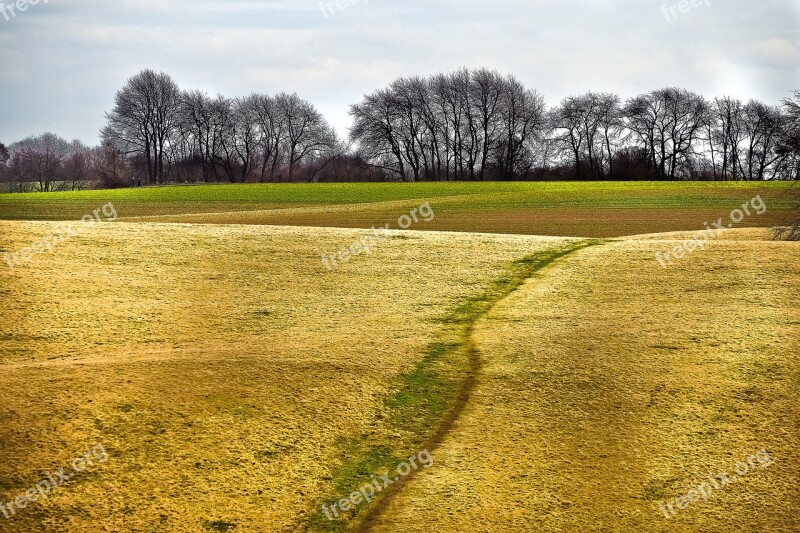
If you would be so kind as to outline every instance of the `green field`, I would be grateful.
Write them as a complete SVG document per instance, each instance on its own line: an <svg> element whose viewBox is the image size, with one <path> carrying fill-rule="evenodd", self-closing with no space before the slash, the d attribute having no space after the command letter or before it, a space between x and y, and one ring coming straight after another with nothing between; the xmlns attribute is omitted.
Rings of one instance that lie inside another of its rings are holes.
<svg viewBox="0 0 800 533"><path fill-rule="evenodd" d="M744 202L760 194L770 209L763 216L751 217L742 222L741 227L767 227L784 224L791 206L786 183L693 183L633 182L547 183L269 184L182 186L156 188L0 195L0 220L76 220L104 203L113 202L121 218L136 221L363 228L390 223L405 211L426 202L436 211L436 221L414 229L562 236L611 237L647 233L694 230L729 213Z"/></svg>

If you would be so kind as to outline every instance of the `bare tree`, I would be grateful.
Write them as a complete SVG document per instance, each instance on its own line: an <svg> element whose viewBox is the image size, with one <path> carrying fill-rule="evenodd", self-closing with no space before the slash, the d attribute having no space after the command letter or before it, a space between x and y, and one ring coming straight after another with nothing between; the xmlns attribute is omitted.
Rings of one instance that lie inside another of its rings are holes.
<svg viewBox="0 0 800 533"><path fill-rule="evenodd" d="M603 170L607 167L607 177L615 179L614 161L625 137L625 123L620 97L612 93L601 93L595 95L596 101L595 112L598 116L597 125L599 132L599 137L602 147L599 151L600 155L600 167L602 177Z"/></svg>
<svg viewBox="0 0 800 533"><path fill-rule="evenodd" d="M276 103L285 123L285 135L284 142L288 168L288 180L292 181L297 164L305 159L314 160L324 165L330 160L325 158L333 156L339 147L337 137L333 129L313 105L302 99L296 94L289 95L284 93L276 96ZM319 164L312 166L306 179L312 180L319 169Z"/></svg>
<svg viewBox="0 0 800 533"><path fill-rule="evenodd" d="M708 120L708 105L703 97L685 90L676 88L665 88L629 100L625 110L627 121L626 125L643 148L647 150L649 158L660 179L674 180L687 177L685 170L691 158L695 156L704 126Z"/></svg>
<svg viewBox="0 0 800 533"><path fill-rule="evenodd" d="M709 106L709 111L705 125L705 140L708 144L715 181L721 181L735 180L740 178L739 149L743 139L744 108L741 101L727 97L717 98Z"/></svg>
<svg viewBox="0 0 800 533"><path fill-rule="evenodd" d="M400 180L406 181L405 160L403 154L404 148L401 144L400 130L398 113L392 97L389 90L380 90L370 95L366 95L363 102L359 104L352 105L350 112L354 120L350 133L351 138L357 142L360 156L374 165L385 170L396 174Z"/></svg>
<svg viewBox="0 0 800 533"><path fill-rule="evenodd" d="M126 153L143 155L147 163L149 183L165 182L165 153L168 140L172 135L179 119L179 108L181 101L180 89L166 73L157 73L148 69L129 79L125 86L116 94L114 109L105 115L109 123L101 130L101 136L104 142L110 142Z"/></svg>
<svg viewBox="0 0 800 533"><path fill-rule="evenodd" d="M236 158L235 119L232 100L220 95L212 102L211 111L214 137L212 141L211 151L213 160L216 166L221 168L225 174L228 181L235 182L236 178Z"/></svg>
<svg viewBox="0 0 800 533"><path fill-rule="evenodd" d="M214 100L202 91L196 90L183 93L181 97L180 112L184 126L185 134L192 136L192 142L196 147L201 167L202 179L207 183L216 178L214 159L215 147L214 143L217 136L217 125L214 119Z"/></svg>
<svg viewBox="0 0 800 533"><path fill-rule="evenodd" d="M491 71L487 69L478 69L472 73L469 93L470 101L473 107L473 115L478 128L479 138L479 143L481 147L478 163L479 173L478 180L483 181L486 177L486 171L489 161L489 154L498 144L502 130L502 124L500 120L500 108L503 91L503 84L501 76L495 71Z"/></svg>
<svg viewBox="0 0 800 533"><path fill-rule="evenodd" d="M125 160L125 155L117 148L109 143L96 148L91 151L95 176L101 186L105 188L112 188L124 186L128 183L127 176L127 166ZM139 178L132 184L141 186L141 178Z"/></svg>
<svg viewBox="0 0 800 533"><path fill-rule="evenodd" d="M800 91L795 91L794 99L788 98L783 102L785 112L784 137L778 151L786 155L786 168L789 178L795 180L792 189L797 202L793 219L783 228L777 230L777 237L787 240L800 241L800 189L798 185L800 178Z"/></svg>
<svg viewBox="0 0 800 533"><path fill-rule="evenodd" d="M613 159L619 147L618 143L624 128L619 96L608 93L590 93L584 95L567 97L553 114L553 127L560 132L556 137L564 150L570 154L577 178L602 179L613 175Z"/></svg>
<svg viewBox="0 0 800 533"><path fill-rule="evenodd" d="M785 113L785 121L783 125L783 136L778 150L785 156L784 166L786 179L800 180L800 91L795 91L794 99L788 98L783 101Z"/></svg>
<svg viewBox="0 0 800 533"><path fill-rule="evenodd" d="M423 164L422 179L426 181L449 178L449 143L446 123L443 119L442 110L434 89L434 82L432 78L424 79L419 77L411 78L410 90L415 104L421 131L420 140L420 146Z"/></svg>
<svg viewBox="0 0 800 533"><path fill-rule="evenodd" d="M49 192L63 188L63 173L62 164L71 154L84 148L80 142L76 141L70 142L52 133L46 133L39 136L27 138L12 145L9 150L11 155L12 167L17 182L38 182L38 190L42 192Z"/></svg>
<svg viewBox="0 0 800 533"><path fill-rule="evenodd" d="M10 159L10 155L6 147L3 143L0 143L0 183L9 183L8 170L6 163ZM10 185L9 186L9 192L12 192Z"/></svg>
<svg viewBox="0 0 800 533"><path fill-rule="evenodd" d="M71 190L75 191L81 188L81 184L89 180L91 168L91 155L88 147L84 147L75 151L64 160L63 165L63 173L65 181L71 183Z"/></svg>
<svg viewBox="0 0 800 533"><path fill-rule="evenodd" d="M254 96L243 98L238 98L232 101L232 138L234 151L239 163L241 181L246 182L255 163L254 161L259 139L258 120L256 113L256 100Z"/></svg>
<svg viewBox="0 0 800 533"><path fill-rule="evenodd" d="M466 143L464 134L466 129L468 111L468 99L464 98L461 89L468 86L470 73L464 69L451 74L439 74L432 78L431 83L432 96L437 108L437 117L444 137L445 151L444 159L446 163L445 179L451 179L451 164L452 166L452 176L462 180L465 174L464 156Z"/></svg>
<svg viewBox="0 0 800 533"><path fill-rule="evenodd" d="M546 114L544 98L537 91L527 90L513 75L503 79L502 88L500 110L502 129L502 138L498 141L497 150L497 164L501 171L503 180L510 180L528 173L533 165L533 159L527 152L528 148L536 141L537 135L544 127L546 120Z"/></svg>
<svg viewBox="0 0 800 533"><path fill-rule="evenodd" d="M752 100L743 109L743 115L742 130L744 142L743 153L738 159L740 169L739 173L745 180L771 180L775 178L779 170L781 162L787 156L778 150L782 136L786 126L786 118L778 107L770 106L758 101Z"/></svg>
<svg viewBox="0 0 800 533"><path fill-rule="evenodd" d="M257 125L259 129L257 141L259 145L261 161L260 174L260 181L267 179L267 169L269 169L269 181L274 181L277 169L280 163L281 147L284 139L286 123L285 118L282 114L275 98L268 95L253 95L250 101Z"/></svg>

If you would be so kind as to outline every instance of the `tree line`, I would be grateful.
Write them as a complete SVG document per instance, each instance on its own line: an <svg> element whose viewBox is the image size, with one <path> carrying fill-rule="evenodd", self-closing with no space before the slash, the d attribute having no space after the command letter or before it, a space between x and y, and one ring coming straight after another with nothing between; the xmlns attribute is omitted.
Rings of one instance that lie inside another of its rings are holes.
<svg viewBox="0 0 800 533"><path fill-rule="evenodd" d="M48 133L0 147L0 176L10 191L66 189L203 182L581 180L797 180L800 176L800 92L776 105L724 97L711 99L681 88L663 88L625 100L613 93L589 93L567 97L555 107L548 107L543 96L512 76L485 69L465 69L426 77L400 78L349 108L353 121L348 140L342 140L313 104L295 94L253 94L243 97L211 96L199 90L182 90L167 74L146 70L129 79L117 93L100 134L101 146L92 147Z"/></svg>
<svg viewBox="0 0 800 533"><path fill-rule="evenodd" d="M103 143L118 148L124 155L134 158L139 166L145 168L148 183L163 183L169 180L216 181L244 182L252 180L265 181L312 181L332 157L344 151L334 130L312 104L296 95L282 93L275 96L256 94L241 98L212 97L200 91L182 91L169 76L148 70L132 78L116 95L114 109L107 114L108 123L101 132Z"/></svg>
<svg viewBox="0 0 800 533"><path fill-rule="evenodd" d="M362 102L351 107L354 124L350 134L360 156L400 181L552 179L569 180L757 180L797 179L800 175L798 102L788 99L779 107L752 100L746 103L727 97L710 100L681 88L663 88L624 101L613 93L589 93L565 98L557 107L548 109L541 94L524 87L516 78L485 69L461 70L453 73L398 79L388 87L366 96Z"/></svg>
<svg viewBox="0 0 800 533"><path fill-rule="evenodd" d="M113 147L109 146L88 147L79 140L68 141L52 133L46 133L41 135L26 138L7 147L0 142L0 179L6 186L7 192L27 192L35 190L45 192L86 189L91 186L105 188L121 187L130 183L119 180L127 163Z"/></svg>

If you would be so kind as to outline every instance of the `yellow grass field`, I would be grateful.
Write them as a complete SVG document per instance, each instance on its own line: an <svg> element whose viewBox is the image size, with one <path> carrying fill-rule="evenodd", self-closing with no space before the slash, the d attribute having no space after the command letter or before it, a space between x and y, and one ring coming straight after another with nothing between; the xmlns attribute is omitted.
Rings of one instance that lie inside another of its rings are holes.
<svg viewBox="0 0 800 533"><path fill-rule="evenodd" d="M479 326L476 333L483 358L483 370L470 405L434 457L439 460L437 469L420 474L390 506L375 531L800 531L800 410L796 401L800 395L800 257L797 244L737 240L758 237L751 234L715 242L707 249L664 271L653 258L675 241L626 240L584 250L526 283L524 288L505 300ZM759 460L727 488L721 488L682 509L662 511L659 504L685 496L711 476L727 472L735 478L737 465L763 449L772 460L767 468Z"/></svg>
<svg viewBox="0 0 800 533"><path fill-rule="evenodd" d="M0 517L1 531L202 531L206 530L273 531L301 529L327 493L343 453L342 440L365 434L390 440L382 420L383 402L440 333L442 317L459 302L478 294L522 255L563 245L564 239L455 234L399 234L331 273L322 264L320 254L348 246L367 232L356 230L138 224L102 224L17 268L0 268L2 293L0 363L0 501L7 502L100 442L108 450L109 460L8 519ZM19 249L50 233L57 224L1 222L0 249Z"/></svg>
<svg viewBox="0 0 800 533"><path fill-rule="evenodd" d="M393 232L370 252L330 270L320 260L369 235L366 230L129 221L100 224L15 268L0 263L0 500L14 514L0 517L0 531L421 531L452 532L551 531L799 531L800 496L800 245L772 241L768 229L733 230L663 270L654 257L692 234L654 234L608 240L461 233ZM403 479L372 501L329 521L321 508L347 497L367 480L426 448L434 464ZM14 499L100 444L108 458L22 508ZM0 251L17 251L55 231L55 222L0 222ZM730 473L749 459L748 471L703 499L693 490L711 475Z"/></svg>

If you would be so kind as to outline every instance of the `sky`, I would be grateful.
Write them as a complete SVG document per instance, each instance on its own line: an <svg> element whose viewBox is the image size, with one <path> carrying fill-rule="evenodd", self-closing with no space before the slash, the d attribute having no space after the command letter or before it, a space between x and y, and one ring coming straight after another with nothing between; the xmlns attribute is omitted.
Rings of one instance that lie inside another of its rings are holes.
<svg viewBox="0 0 800 533"><path fill-rule="evenodd" d="M666 86L681 86L709 97L728 95L746 100L754 97L775 105L800 87L800 0L687 0L681 11L678 0L403 0L324 0L40 0L23 11L10 11L11 0L0 0L0 63L0 141L6 144L48 131L95 145L107 111L112 108L114 96L127 79L147 67L169 73L181 87L234 97L258 93L296 92L316 105L343 137L350 125L349 106L401 76L426 75L469 67L486 67L517 76L527 87L540 91L552 107L568 95L590 91L613 91L626 98Z"/></svg>

